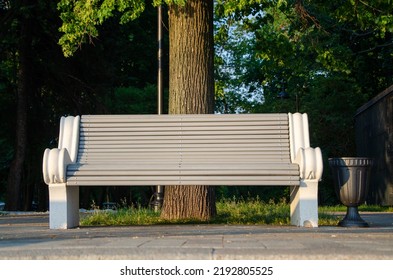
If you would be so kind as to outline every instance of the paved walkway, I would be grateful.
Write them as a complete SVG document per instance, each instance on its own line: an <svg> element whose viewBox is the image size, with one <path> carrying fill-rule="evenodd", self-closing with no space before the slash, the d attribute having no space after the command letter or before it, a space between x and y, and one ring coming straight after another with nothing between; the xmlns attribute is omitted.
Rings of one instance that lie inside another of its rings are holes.
<svg viewBox="0 0 393 280"><path fill-rule="evenodd" d="M68 230L48 230L48 214L32 215L12 215L0 216L0 259L70 259L74 260L101 259L111 260L120 259L190 259L200 260L251 259L268 259L272 260L289 259L330 259L334 260L351 259L386 259L393 260L393 213L361 213L362 218L371 224L369 228L347 228L322 226L318 228L301 228L289 226L237 226L215 225L168 225L146 226L98 227L84 227Z"/></svg>

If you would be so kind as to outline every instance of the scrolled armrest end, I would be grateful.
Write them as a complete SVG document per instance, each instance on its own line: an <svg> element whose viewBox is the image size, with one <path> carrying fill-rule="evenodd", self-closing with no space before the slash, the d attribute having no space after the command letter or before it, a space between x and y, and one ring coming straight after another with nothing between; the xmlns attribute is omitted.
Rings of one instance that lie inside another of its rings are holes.
<svg viewBox="0 0 393 280"><path fill-rule="evenodd" d="M66 171L67 165L71 163L71 160L68 152L66 148L61 149L56 148L52 149L46 149L44 152L42 170L43 168L43 176L45 183L49 185L49 184L64 183L66 182Z"/></svg>
<svg viewBox="0 0 393 280"><path fill-rule="evenodd" d="M321 180L322 175L323 171L323 165L322 154L320 148L313 148L307 147L309 148L299 148L294 163L297 163L299 165L300 175L301 179L308 180Z"/></svg>

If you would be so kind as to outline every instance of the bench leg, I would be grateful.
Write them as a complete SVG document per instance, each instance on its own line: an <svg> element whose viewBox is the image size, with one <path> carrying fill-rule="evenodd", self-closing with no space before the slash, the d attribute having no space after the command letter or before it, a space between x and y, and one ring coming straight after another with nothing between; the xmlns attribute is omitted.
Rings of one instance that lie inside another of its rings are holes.
<svg viewBox="0 0 393 280"><path fill-rule="evenodd" d="M291 204L290 208L291 216L291 224L302 227L318 227L318 180L301 180L300 186L291 187Z"/></svg>
<svg viewBox="0 0 393 280"><path fill-rule="evenodd" d="M79 186L68 186L64 183L59 184L49 184L49 225L50 229L66 229L75 227L79 226Z"/></svg>

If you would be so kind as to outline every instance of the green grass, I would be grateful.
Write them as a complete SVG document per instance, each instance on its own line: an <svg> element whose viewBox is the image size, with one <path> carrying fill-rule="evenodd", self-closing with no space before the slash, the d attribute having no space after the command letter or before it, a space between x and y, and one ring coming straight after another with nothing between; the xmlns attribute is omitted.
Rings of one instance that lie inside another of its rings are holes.
<svg viewBox="0 0 393 280"><path fill-rule="evenodd" d="M359 211L368 212L393 212L393 207L389 206L370 205L364 204L362 206L361 204L358 208ZM322 212L331 212L329 213L336 212L346 212L346 208L347 209L344 205L338 205L334 206L323 206L319 207L319 211Z"/></svg>
<svg viewBox="0 0 393 280"><path fill-rule="evenodd" d="M81 219L80 224L88 226L95 225L103 226L124 225L143 225L160 224L160 214L155 212L151 209L145 208L135 208L131 207L129 208L121 208L115 211L110 210L106 210L100 211L101 210L96 210L91 214L84 215Z"/></svg>
<svg viewBox="0 0 393 280"><path fill-rule="evenodd" d="M217 214L215 218L207 222L203 221L197 221L192 219L180 220L165 220L160 218L160 214L150 209L142 208L122 208L116 211L94 211L92 215L87 215L81 219L81 225L140 225L163 224L193 224L197 223L222 224L231 224L260 225L264 224L279 225L288 225L290 220L289 213L289 205L283 202L279 203L270 202L266 203L257 199L250 201L242 201L227 200L216 202Z"/></svg>
<svg viewBox="0 0 393 280"><path fill-rule="evenodd" d="M289 210L289 205L283 201L278 203L268 202L268 203L261 201L258 198L254 200L223 200L216 203L217 211L217 215L211 223L220 224L230 224L263 225L288 225L290 222Z"/></svg>
<svg viewBox="0 0 393 280"><path fill-rule="evenodd" d="M155 212L151 209L130 207L131 208L121 208L116 211L95 211L91 214L84 215L81 220L81 225L88 226L106 226L137 225L170 224L217 224L240 225L290 225L289 205L284 201L276 203L272 202L264 202L258 199L251 200L223 200L216 203L217 209L217 216L213 219L207 222L203 222L190 219L184 220L165 220L160 218L160 212ZM345 212L347 207L338 205L339 206L324 206L319 208L319 226L331 226L336 225L343 216L335 214L337 212ZM384 212L393 212L393 207L389 207L366 205L359 206L359 211Z"/></svg>

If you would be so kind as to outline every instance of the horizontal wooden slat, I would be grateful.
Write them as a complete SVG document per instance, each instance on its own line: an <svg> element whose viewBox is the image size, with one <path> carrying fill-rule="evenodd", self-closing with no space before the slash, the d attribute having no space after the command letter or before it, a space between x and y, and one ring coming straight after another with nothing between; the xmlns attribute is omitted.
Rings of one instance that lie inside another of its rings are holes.
<svg viewBox="0 0 393 280"><path fill-rule="evenodd" d="M242 163L235 162L231 163L225 162L209 162L205 163L195 162L176 163L172 162L164 163L158 163L154 162L142 163L131 161L108 165L103 161L101 162L97 162L93 164L70 164L67 169L72 171L79 170L92 170L98 172L102 170L110 171L119 170L128 171L137 170L135 171L142 170L166 171L173 170L199 170L206 171L213 170L218 172L222 170L237 170L242 173L245 170L255 170L255 172L259 172L261 170L270 170L274 171L285 170L293 170L298 171L298 164L274 163L250 163L240 162Z"/></svg>
<svg viewBox="0 0 393 280"><path fill-rule="evenodd" d="M108 158L112 155L116 157L122 155L134 157L135 156L139 158L145 156L156 155L157 158L162 157L170 157L171 155L180 157L194 157L203 156L211 154L211 155L231 157L232 156L239 158L243 157L247 157L248 155L257 157L272 156L278 155L279 156L285 155L289 157L288 150L270 149L256 151L250 148L250 151L237 151L239 150L227 152L229 151L201 151L203 150L191 152L193 151L184 152L186 151L176 151L173 149L160 150L162 151L152 149L136 150L123 150L125 151L117 150L106 150L102 149L96 150L93 149L89 150L85 150L78 155L79 157L86 156L103 156Z"/></svg>
<svg viewBox="0 0 393 280"><path fill-rule="evenodd" d="M170 156L171 154L175 155L190 156L196 156L200 155L211 154L229 156L233 155L242 157L240 156L244 155L245 157L248 155L262 156L267 155L288 155L288 149L275 149L253 150L251 147L248 151L242 150L224 151L226 150L214 151L183 151L175 151L175 149L162 149L161 151L152 149L135 150L131 149L120 151L122 150L108 149L97 149L99 150L91 149L86 149L79 153L79 156L90 155L99 155L108 156L112 155L117 156L121 154L134 156L135 155L139 157L145 155L149 155L153 153L157 155L157 157L163 157Z"/></svg>
<svg viewBox="0 0 393 280"><path fill-rule="evenodd" d="M89 149L84 149L84 153L91 153L98 152L111 154L109 153L121 152L128 153L126 152L138 153L165 152L169 153L173 152L177 152L185 154L190 153L188 154L203 152L215 152L219 151L228 152L261 152L265 151L267 152L271 152L278 151L282 150L276 147L271 148L267 147L259 150L255 150L255 148L251 147L238 147L234 148L228 147L229 148L224 147L217 149L213 147L204 147L188 148L190 149L185 148L181 149L168 147L168 148L162 147L164 148L142 148L138 149L132 148L122 148L124 149L118 148L109 147L105 149L104 148L98 149L91 148Z"/></svg>
<svg viewBox="0 0 393 280"><path fill-rule="evenodd" d="M208 151L186 152L188 153L178 151L177 153L172 150L164 151L160 151L149 149L143 151L133 150L128 151L114 150L104 151L101 149L94 151L95 150L90 151L86 150L78 154L78 158L87 157L102 157L107 158L116 157L123 157L140 158L149 157L153 156L153 158L189 158L208 157L206 158L223 157L230 158L232 157L238 159L244 158L246 159L250 157L253 158L262 158L280 157L289 158L288 151L286 150L273 150L273 149L262 151L253 151L251 148L251 151L232 151L229 153L226 151Z"/></svg>
<svg viewBox="0 0 393 280"><path fill-rule="evenodd" d="M299 184L299 176L284 176L280 177L276 176L247 176L243 175L241 176L176 176L131 176L127 177L119 176L95 176L73 177L69 178L66 185L72 185L87 186L91 185L96 186L131 186L135 185L139 186L158 185L210 185L214 186L229 185L242 185L249 186L247 185L270 186L290 186Z"/></svg>
<svg viewBox="0 0 393 280"><path fill-rule="evenodd" d="M267 180L272 182L275 181L299 181L299 176L270 176L268 175L262 176L244 175L242 174L238 176L228 175L229 176L221 175L199 176L195 175L185 176L172 175L142 176L144 175L136 176L74 176L69 179L69 181L78 181L80 182L94 180L94 179L113 182L110 184L116 185L117 182L126 181L131 183L134 181L148 181L152 180L175 181L194 181L203 180L213 182L224 180L228 181L233 180L234 182L229 185L240 184L246 184L250 181L260 181Z"/></svg>
<svg viewBox="0 0 393 280"><path fill-rule="evenodd" d="M148 150L169 150L186 152L189 151L200 151L202 150L209 151L213 150L218 151L250 151L281 150L283 147L285 150L285 145L281 145L278 143L263 143L265 144L254 143L250 144L250 143L245 144L241 143L238 144L234 143L214 143L198 144L194 143L190 144L184 143L178 143L162 144L164 143L150 144L116 143L115 147L112 143L106 142L108 143L96 143L93 145L88 145L82 144L78 147L84 151L115 151L120 149L124 151L131 150L131 151L138 150L143 151Z"/></svg>
<svg viewBox="0 0 393 280"><path fill-rule="evenodd" d="M113 135L113 133L109 133L105 135L80 135L80 139L81 143L88 143L98 141L125 141L135 143L155 143L159 142L164 143L169 143L180 142L191 143L195 142L200 143L209 143L232 142L251 142L253 141L262 143L267 142L272 142L289 143L289 139L288 134L270 135L245 134L231 135L202 135L198 134L194 135L181 135L181 138L179 140L179 135L162 135L158 137L154 135Z"/></svg>
<svg viewBox="0 0 393 280"><path fill-rule="evenodd" d="M289 153L284 151L277 152L273 151L259 152L232 152L232 154L216 152L177 153L169 152L156 152L152 151L148 153L132 152L134 153L127 153L119 151L120 152L102 153L86 153L78 155L78 160L84 161L85 160L98 160L111 161L116 160L123 161L132 160L137 161L146 160L151 161L152 158L155 161L165 160L178 161L176 162L185 161L201 160L210 161L216 161L225 160L229 162L236 162L241 161L245 162L253 160L254 161L268 162L274 159L280 160L283 162L290 162Z"/></svg>
<svg viewBox="0 0 393 280"><path fill-rule="evenodd" d="M288 114L214 114L216 115L208 114L199 114L197 115L189 114L187 115L83 115L81 118L81 122L139 122L166 122L171 121L177 123L181 121L188 122L205 120L206 121L220 121L227 122L233 120L277 120L288 121Z"/></svg>
<svg viewBox="0 0 393 280"><path fill-rule="evenodd" d="M130 137L142 139L144 138L148 139L160 137L173 139L180 136L185 139L190 138L188 139L208 138L206 139L239 138L245 138L248 136L260 138L275 139L280 138L289 139L288 131L282 131L278 134L277 131L260 131L262 130L248 131L207 131L202 134L200 131L158 131L132 132L124 130L119 133L115 131L102 131L88 132L80 131L80 137L89 139L101 137L112 137L116 135L120 137Z"/></svg>
<svg viewBox="0 0 393 280"><path fill-rule="evenodd" d="M188 181L182 180L184 181L168 180L169 181L155 180L151 179L150 181L123 181L113 184L109 181L97 180L98 181L93 180L81 182L77 181L73 181L67 182L67 186L99 186L123 186L127 187L134 186L154 186L159 185L168 186L172 185L183 186L206 185L213 186L278 186L282 187L287 186L295 186L299 185L299 181L290 180L276 181L270 181L266 180L258 181L250 181L246 184L237 184L231 179L212 182L208 181L202 179L194 181L190 180Z"/></svg>
<svg viewBox="0 0 393 280"><path fill-rule="evenodd" d="M128 121L98 122L81 122L81 129L98 128L106 127L131 128L145 128L149 129L166 128L173 128L171 129L186 127L192 129L216 127L222 127L223 129L227 129L235 127L243 126L252 128L257 127L263 128L264 127L284 127L289 123L286 121L275 120L261 121L256 121L204 121L186 122L182 121L176 122L155 122L132 122Z"/></svg>
<svg viewBox="0 0 393 280"><path fill-rule="evenodd" d="M199 176L202 178L212 176L221 176L225 175L236 176L278 176L285 175L298 176L299 172L295 170L242 170L242 172L234 172L237 170L169 170L105 170L103 169L98 172L95 170L88 170L68 171L66 176L76 176L74 177L83 176L85 177L90 176L95 176L100 177L105 176L112 177L117 176L121 177L136 176L147 176L151 177L164 176L174 176L178 175L185 176Z"/></svg>
<svg viewBox="0 0 393 280"><path fill-rule="evenodd" d="M236 135L241 133L246 134L287 134L288 130L284 127L273 127L275 126L257 127L242 126L234 127L205 127L201 128L181 127L162 127L154 129L147 127L142 127L138 128L132 127L115 127L111 126L109 127L104 127L84 128L81 132L82 135L92 135L96 132L96 135L105 135L106 132L112 132L117 134L122 135L122 132L126 132L132 136L131 132L137 135L143 135L143 133L149 135L152 133L167 135L189 135L202 134L204 133L212 135L218 135L222 134L231 135Z"/></svg>
<svg viewBox="0 0 393 280"><path fill-rule="evenodd" d="M179 163L177 162L187 163L191 162L196 163L202 163L219 161L234 162L241 164L243 163L264 164L272 164L277 163L288 162L288 159L284 160L281 158L265 158L267 159L249 158L245 159L227 158L223 157L219 158L203 158L183 159L169 158L165 159L159 158L156 159L152 157L148 158L113 158L109 159L101 158L96 158L82 158L78 161L82 164L90 164L88 163L96 164L100 164L103 162L110 165L120 163L126 163L130 160L132 160L137 164L148 164L152 162L153 159L155 163Z"/></svg>
<svg viewBox="0 0 393 280"><path fill-rule="evenodd" d="M158 137L154 136L149 136L141 137L121 135L113 136L115 135L106 135L94 137L82 136L80 138L80 144L90 143L105 142L107 141L111 143L124 143L137 144L142 143L144 144L149 143L153 144L162 143L228 143L251 143L272 143L289 144L289 139L280 135L273 135L262 137L259 135L244 135L239 135L227 136L205 137L187 137L183 135L182 137L176 136L162 136Z"/></svg>

